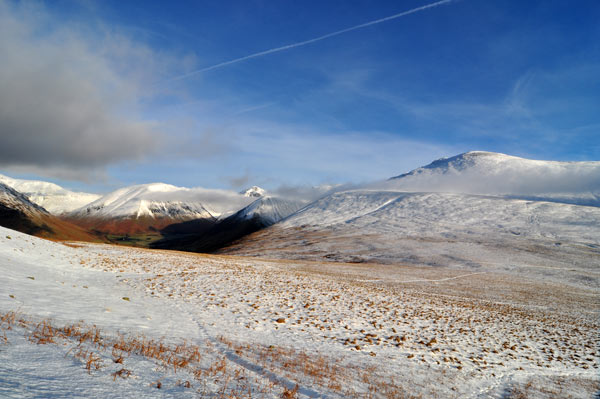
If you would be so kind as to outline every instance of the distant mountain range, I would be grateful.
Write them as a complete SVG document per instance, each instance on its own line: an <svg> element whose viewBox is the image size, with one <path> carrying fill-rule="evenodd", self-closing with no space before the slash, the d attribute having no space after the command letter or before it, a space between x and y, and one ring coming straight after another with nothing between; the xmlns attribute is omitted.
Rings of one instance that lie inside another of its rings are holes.
<svg viewBox="0 0 600 399"><path fill-rule="evenodd" d="M41 181L31 180L14 179L0 174L0 182L27 196L30 201L42 207L50 213L57 215L70 212L87 204L97 199L101 195L79 192L75 192L68 190L53 183Z"/></svg>
<svg viewBox="0 0 600 399"><path fill-rule="evenodd" d="M387 261L403 259L402 251L423 238L431 241L430 247L435 249L439 242L457 241L457 253L439 252L459 258L465 244L478 239L477 249L495 242L512 242L520 237L526 237L546 243L578 240L582 246L599 245L600 207L600 162L564 162L531 160L495 153L476 151L434 161L430 164L386 180L344 190L339 187L312 199L300 198L292 190L285 197L275 196L256 186L240 192L178 187L162 183L138 185L123 188L103 196L73 192L51 183L13 179L0 175L3 186L1 225L11 224L34 234L51 236L46 227L64 238L67 230L74 229L70 236L152 247L203 252L220 251L230 253L292 257L319 257L336 260L368 260ZM45 209L43 204L51 208L53 215Z"/></svg>
<svg viewBox="0 0 600 399"><path fill-rule="evenodd" d="M536 161L488 152L470 152L450 158L438 160L426 166L381 182L350 190L336 192L315 201L276 224L247 236L223 249L219 253L253 256L357 262L409 263L434 265L452 263L477 267L482 259L497 259L499 263L511 258L518 264L520 256L535 256L540 265L550 259L563 259L568 266L568 252L574 250L595 253L600 249L600 162L568 162Z"/></svg>
<svg viewBox="0 0 600 399"><path fill-rule="evenodd" d="M230 244L247 235L274 224L294 213L306 205L305 201L264 196L258 198L249 205L230 216L220 220L209 228L194 230L190 228L193 222L188 222L178 225L170 226L162 232L165 238L152 244L151 248L172 249L197 252L212 252Z"/></svg>
<svg viewBox="0 0 600 399"><path fill-rule="evenodd" d="M98 239L84 229L69 223L52 215L45 209L29 200L27 196L0 182L0 225L18 231L46 238L57 239L92 241L98 241Z"/></svg>

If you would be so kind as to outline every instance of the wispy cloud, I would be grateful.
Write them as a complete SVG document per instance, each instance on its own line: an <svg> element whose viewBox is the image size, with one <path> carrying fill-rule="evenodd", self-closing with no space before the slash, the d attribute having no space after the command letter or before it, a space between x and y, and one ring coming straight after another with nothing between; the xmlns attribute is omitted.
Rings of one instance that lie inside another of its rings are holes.
<svg viewBox="0 0 600 399"><path fill-rule="evenodd" d="M432 8L455 1L456 0L443 0L411 9L406 11L382 18L357 25L330 33L314 38L266 50L220 63L193 71L172 78L167 81L174 81L186 79L198 74L212 70L218 69L227 66L251 59L303 46L353 31L389 21Z"/></svg>
<svg viewBox="0 0 600 399"><path fill-rule="evenodd" d="M416 166L425 164L437 157L452 155L469 149L446 145L440 145L403 137L388 133L375 131L367 132L334 132L323 130L313 126L288 125L280 123L248 120L239 125L244 133L235 136L237 156L247 162L252 173L267 178L271 178L273 184L282 184L288 178L287 184L295 185L308 183L313 184L324 182L361 182L385 178L408 171Z"/></svg>
<svg viewBox="0 0 600 399"><path fill-rule="evenodd" d="M411 92L395 91L371 85L371 81L362 74L354 76L346 74L330 76L331 85L314 94L310 100L326 95L330 92L350 98L359 99L365 103L376 104L401 121L398 126L403 128L399 133L433 135L439 143L470 143L468 148L503 152L527 157L536 156L553 157L553 148L558 152L590 135L585 133L597 125L593 106L596 102L591 87L583 84L595 80L599 64L587 63L581 64L563 65L558 68L534 68L525 70L519 75L503 82L503 86L483 98L466 95L417 97ZM596 143L587 141L586 146L588 155L594 153L589 148L598 148ZM579 153L584 154L580 147Z"/></svg>
<svg viewBox="0 0 600 399"><path fill-rule="evenodd" d="M251 176L248 171L247 169L244 174L239 176L231 176L224 178L227 180L231 187L238 190L246 187L250 182L252 177Z"/></svg>

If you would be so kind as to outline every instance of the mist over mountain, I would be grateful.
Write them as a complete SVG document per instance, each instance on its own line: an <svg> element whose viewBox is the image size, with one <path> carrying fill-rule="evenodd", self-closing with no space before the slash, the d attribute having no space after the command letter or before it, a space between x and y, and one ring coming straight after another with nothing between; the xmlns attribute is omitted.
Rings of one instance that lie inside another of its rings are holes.
<svg viewBox="0 0 600 399"><path fill-rule="evenodd" d="M496 195L598 206L600 205L600 161L580 162L567 162L532 160L491 152L473 151L437 160L425 166L395 177L377 186L386 189L415 192L447 192L471 194Z"/></svg>

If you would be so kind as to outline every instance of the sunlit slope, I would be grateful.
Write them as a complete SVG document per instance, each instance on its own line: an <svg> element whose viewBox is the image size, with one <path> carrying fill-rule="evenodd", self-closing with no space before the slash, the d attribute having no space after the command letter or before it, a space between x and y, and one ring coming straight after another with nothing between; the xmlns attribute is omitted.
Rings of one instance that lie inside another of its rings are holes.
<svg viewBox="0 0 600 399"><path fill-rule="evenodd" d="M32 202L23 194L11 188L4 184L0 183L0 225L12 229L28 234L35 235L43 238L76 240L95 241L99 239L84 229L80 227L60 219L52 215L42 207Z"/></svg>
<svg viewBox="0 0 600 399"><path fill-rule="evenodd" d="M361 262L368 261L476 267L491 263L532 263L562 264L584 262L600 264L600 208L550 202L521 200L487 196L447 193L406 193L402 192L357 190L337 193L316 201L283 221L244 239L222 252L273 257L323 259Z"/></svg>

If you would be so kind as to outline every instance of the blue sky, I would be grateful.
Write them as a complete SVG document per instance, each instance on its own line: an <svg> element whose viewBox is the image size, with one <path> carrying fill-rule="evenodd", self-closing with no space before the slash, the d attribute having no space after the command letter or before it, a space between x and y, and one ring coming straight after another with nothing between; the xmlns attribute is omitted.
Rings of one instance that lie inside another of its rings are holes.
<svg viewBox="0 0 600 399"><path fill-rule="evenodd" d="M183 1L90 1L0 2L3 25L1 49L10 56L8 66L0 66L0 84L10 82L7 98L0 98L0 110L9 122L0 125L0 133L7 144L0 171L11 176L43 178L79 190L102 191L129 184L163 181L177 185L240 189L253 183L273 189L282 185L308 185L370 181L397 175L437 158L471 150L485 150L538 159L561 160L599 160L600 152L600 4L595 1L506 1L458 0L307 44L197 73L193 72L257 53L314 38L430 4L425 1L239 1L217 2Z"/></svg>

